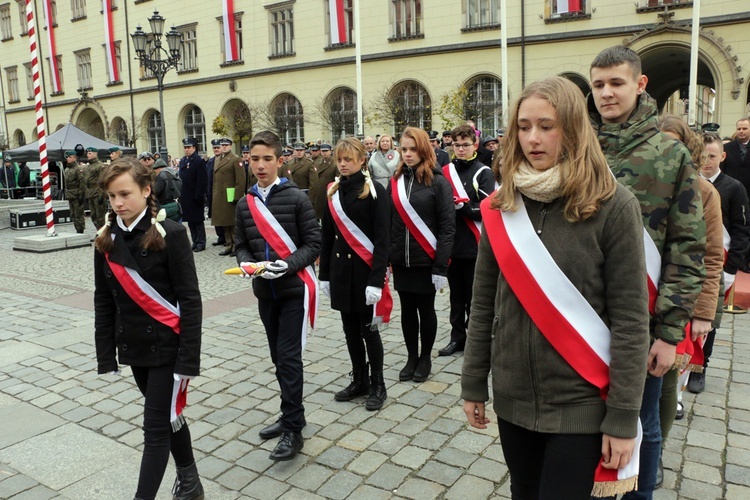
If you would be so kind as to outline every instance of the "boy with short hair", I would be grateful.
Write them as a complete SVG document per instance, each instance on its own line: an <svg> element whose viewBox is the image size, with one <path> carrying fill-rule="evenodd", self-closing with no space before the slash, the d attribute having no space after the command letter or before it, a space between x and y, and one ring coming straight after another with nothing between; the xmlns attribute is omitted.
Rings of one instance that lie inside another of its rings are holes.
<svg viewBox="0 0 750 500"><path fill-rule="evenodd" d="M623 498L651 499L653 493L661 447L661 437L658 404L661 393L662 376L674 365L677 344L683 339L685 326L691 319L692 311L704 279L705 227L702 202L689 151L681 144L656 129L657 104L645 91L648 78L642 74L640 57L633 51L620 45L603 50L590 65L592 91L588 98L592 125L598 133L600 145L617 180L631 191L640 202L645 234L644 243L652 248L653 252L646 251L648 268L662 270L659 277L651 276L649 304L652 315L651 328L652 345L650 349L647 368L650 376L646 380L640 415L643 431L643 439L640 450L640 468L637 491L626 494ZM651 254L656 261L648 265Z"/></svg>
<svg viewBox="0 0 750 500"><path fill-rule="evenodd" d="M260 431L260 437L266 439L281 436L279 442L270 455L271 460L282 461L293 459L303 447L301 431L306 424L303 403L303 375L302 352L305 342L308 317L313 325L317 304L317 280L311 267L319 255L322 241L319 227L310 199L288 178L279 178L278 172L283 162L281 142L278 136L268 130L255 135L250 142L250 167L257 181L239 201L236 210L235 245L237 261L244 270L251 263L265 262L265 271L253 280L253 291L258 300L259 313L265 328L270 350L281 392L281 416L278 421Z"/></svg>

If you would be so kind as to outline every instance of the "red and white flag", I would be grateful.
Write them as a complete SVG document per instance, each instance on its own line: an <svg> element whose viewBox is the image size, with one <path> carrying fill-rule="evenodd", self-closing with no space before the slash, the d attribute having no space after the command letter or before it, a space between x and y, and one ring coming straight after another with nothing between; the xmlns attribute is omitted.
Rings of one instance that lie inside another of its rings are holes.
<svg viewBox="0 0 750 500"><path fill-rule="evenodd" d="M58 64L54 32L54 26L52 14L51 0L44 0L45 25L47 33L47 39L49 47L51 72L52 86L53 93L58 93L62 92L62 84L60 80L60 74Z"/></svg>
<svg viewBox="0 0 750 500"><path fill-rule="evenodd" d="M557 13L581 12L581 4L580 0L557 0Z"/></svg>
<svg viewBox="0 0 750 500"><path fill-rule="evenodd" d="M234 0L223 0L223 17L224 39L224 45L226 62L239 60L239 53L235 29Z"/></svg>
<svg viewBox="0 0 750 500"><path fill-rule="evenodd" d="M346 27L344 4L345 0L328 0L330 16L330 25L331 45L348 43L348 33Z"/></svg>
<svg viewBox="0 0 750 500"><path fill-rule="evenodd" d="M106 60L108 66L109 82L116 82L120 80L118 66L117 68L116 48L114 38L114 33L112 17L112 0L102 0L102 7L103 11L105 40Z"/></svg>

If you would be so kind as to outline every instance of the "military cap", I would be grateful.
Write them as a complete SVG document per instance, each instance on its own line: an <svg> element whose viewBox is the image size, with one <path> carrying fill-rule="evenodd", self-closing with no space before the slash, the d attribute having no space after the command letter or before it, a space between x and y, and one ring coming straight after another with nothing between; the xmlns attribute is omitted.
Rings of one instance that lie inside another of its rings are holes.
<svg viewBox="0 0 750 500"><path fill-rule="evenodd" d="M438 140L438 132L433 130L429 134L429 139L432 140Z"/></svg>
<svg viewBox="0 0 750 500"><path fill-rule="evenodd" d="M318 144L314 144L310 146L310 150L313 151L319 151L321 149L319 145Z"/></svg>
<svg viewBox="0 0 750 500"><path fill-rule="evenodd" d="M224 137L220 139L220 144L223 145L231 145L233 144L232 140L226 137Z"/></svg>
<svg viewBox="0 0 750 500"><path fill-rule="evenodd" d="M250 151L250 147L247 145L243 145L241 149L242 153L249 153Z"/></svg>
<svg viewBox="0 0 750 500"><path fill-rule="evenodd" d="M322 151L331 151L332 148L330 144L324 143L320 145L321 152Z"/></svg>
<svg viewBox="0 0 750 500"><path fill-rule="evenodd" d="M293 153L289 150L284 150L282 154L284 156L291 156L292 154Z"/></svg>
<svg viewBox="0 0 750 500"><path fill-rule="evenodd" d="M221 140L217 138L218 139L213 139L211 140L211 144L213 147L217 147L220 146Z"/></svg>
<svg viewBox="0 0 750 500"><path fill-rule="evenodd" d="M97 152L98 154L98 148L91 146L86 148L86 152Z"/></svg>
<svg viewBox="0 0 750 500"><path fill-rule="evenodd" d="M148 152L149 151L144 151L138 156L138 160L148 159L152 159L155 157L153 157L152 153Z"/></svg>
<svg viewBox="0 0 750 500"><path fill-rule="evenodd" d="M706 123L701 126L702 131L707 132L718 132L720 125L717 123Z"/></svg>
<svg viewBox="0 0 750 500"><path fill-rule="evenodd" d="M108 150L109 153L119 152L120 150L121 149L117 146L112 146L114 147L110 147Z"/></svg>
<svg viewBox="0 0 750 500"><path fill-rule="evenodd" d="M305 150L306 148L305 144L301 142L298 142L294 144L294 150Z"/></svg>
<svg viewBox="0 0 750 500"><path fill-rule="evenodd" d="M187 147L191 146L197 148L198 144L196 139L193 137L187 137L182 140L183 147Z"/></svg>
<svg viewBox="0 0 750 500"><path fill-rule="evenodd" d="M505 133L506 133L505 130L506 129L500 128L496 130L496 135L499 137L504 137Z"/></svg>
<svg viewBox="0 0 750 500"><path fill-rule="evenodd" d="M64 153L64 157L67 158L73 156L77 156L75 150L66 150Z"/></svg>

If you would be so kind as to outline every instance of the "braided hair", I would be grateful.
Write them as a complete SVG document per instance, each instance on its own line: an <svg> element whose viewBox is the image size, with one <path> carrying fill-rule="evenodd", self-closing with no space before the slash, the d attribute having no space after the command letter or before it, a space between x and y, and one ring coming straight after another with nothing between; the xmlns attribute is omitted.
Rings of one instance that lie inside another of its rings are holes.
<svg viewBox="0 0 750 500"><path fill-rule="evenodd" d="M362 163L362 172L365 178L365 182L358 198L363 199L367 198L371 193L374 199L377 197L376 193L369 170L366 165L367 153L362 143L357 138L348 137L338 141L334 151L334 158L337 160L342 157L349 157L358 160ZM327 192L327 197L330 199L339 188L340 176L338 176Z"/></svg>

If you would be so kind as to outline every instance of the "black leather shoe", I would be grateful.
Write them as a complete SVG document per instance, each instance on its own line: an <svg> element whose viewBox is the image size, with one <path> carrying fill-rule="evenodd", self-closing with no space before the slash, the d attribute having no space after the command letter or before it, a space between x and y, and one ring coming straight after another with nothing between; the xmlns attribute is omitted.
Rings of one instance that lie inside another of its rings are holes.
<svg viewBox="0 0 750 500"><path fill-rule="evenodd" d="M269 458L276 461L285 461L293 459L303 447L303 439L300 432L284 431L278 443L270 455Z"/></svg>
<svg viewBox="0 0 750 500"><path fill-rule="evenodd" d="M227 248L218 254L221 256L227 256L232 254L233 252L231 249Z"/></svg>
<svg viewBox="0 0 750 500"><path fill-rule="evenodd" d="M269 426L264 428L259 432L259 436L263 439L269 439L277 437L282 435L284 431L283 430L281 422L277 421Z"/></svg>
<svg viewBox="0 0 750 500"><path fill-rule="evenodd" d="M459 342L451 341L442 349L438 351L439 356L448 356L452 355L457 352L461 352L464 350L464 346L457 343Z"/></svg>
<svg viewBox="0 0 750 500"><path fill-rule="evenodd" d="M675 416L675 420L680 420L684 418L684 407L682 403L678 401L677 406L677 408Z"/></svg>
<svg viewBox="0 0 750 500"><path fill-rule="evenodd" d="M431 359L428 357L423 357L419 359L419 362L413 376L413 380L416 382L423 382L427 380L430 374L431 370Z"/></svg>
<svg viewBox="0 0 750 500"><path fill-rule="evenodd" d="M224 246L226 245L225 241L222 241L220 240L213 243L212 242L212 246L220 246L220 245Z"/></svg>
<svg viewBox="0 0 750 500"><path fill-rule="evenodd" d="M413 379L415 369L417 368L418 359L414 358L409 358L404 368L400 371L399 376L399 381L408 381Z"/></svg>
<svg viewBox="0 0 750 500"><path fill-rule="evenodd" d="M692 372L689 377L689 380L687 386L688 391L695 394L701 394L705 389L705 367L703 373Z"/></svg>
<svg viewBox="0 0 750 500"><path fill-rule="evenodd" d="M195 245L197 246L193 247L193 252L200 252L205 250L205 246L203 245Z"/></svg>
<svg viewBox="0 0 750 500"><path fill-rule="evenodd" d="M232 257L236 257L236 252L234 251L232 251L228 254Z"/></svg>

